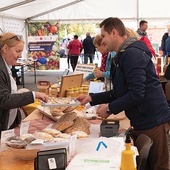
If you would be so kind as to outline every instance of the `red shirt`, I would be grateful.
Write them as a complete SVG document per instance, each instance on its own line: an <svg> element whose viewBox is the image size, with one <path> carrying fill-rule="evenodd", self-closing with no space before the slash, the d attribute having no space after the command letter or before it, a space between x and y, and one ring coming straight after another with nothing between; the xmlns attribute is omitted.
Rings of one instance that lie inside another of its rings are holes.
<svg viewBox="0 0 170 170"><path fill-rule="evenodd" d="M69 52L67 53L70 55L80 55L80 51L83 47L82 43L77 39L75 39L71 41L68 45Z"/></svg>
<svg viewBox="0 0 170 170"><path fill-rule="evenodd" d="M144 37L141 37L140 41L144 42L146 46L147 46L154 57L156 57L155 51L152 46L151 42L149 40L146 36L142 36Z"/></svg>
<svg viewBox="0 0 170 170"><path fill-rule="evenodd" d="M156 59L156 55L155 51L152 46L151 42L149 40L146 36L142 36L144 37L141 37L140 41L144 42L145 44L148 48L155 59ZM155 67L157 75L159 76L159 73L158 68L156 63Z"/></svg>

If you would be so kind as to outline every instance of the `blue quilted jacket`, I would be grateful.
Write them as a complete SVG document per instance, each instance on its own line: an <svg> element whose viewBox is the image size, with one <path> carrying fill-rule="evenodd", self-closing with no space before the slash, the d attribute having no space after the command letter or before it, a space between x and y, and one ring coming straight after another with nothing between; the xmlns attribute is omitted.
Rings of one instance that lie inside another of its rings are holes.
<svg viewBox="0 0 170 170"><path fill-rule="evenodd" d="M115 62L112 65L111 72L112 76L113 90L102 93L90 94L92 98L92 101L91 105L94 105L104 103L109 103L109 107L113 114L117 114L124 110L126 115L130 120L131 124L135 130L145 130L166 122L170 122L170 109L166 100L159 78L156 74L155 68L152 62L151 57L149 50L144 43L139 41L135 41L122 50L120 50L115 58Z"/></svg>

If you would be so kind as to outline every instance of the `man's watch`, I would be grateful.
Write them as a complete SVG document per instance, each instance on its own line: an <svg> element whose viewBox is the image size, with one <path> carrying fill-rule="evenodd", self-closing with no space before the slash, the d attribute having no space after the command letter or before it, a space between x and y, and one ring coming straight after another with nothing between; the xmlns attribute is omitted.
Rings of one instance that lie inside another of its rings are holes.
<svg viewBox="0 0 170 170"><path fill-rule="evenodd" d="M109 105L107 105L106 108L106 112L107 114L111 114L112 113L109 108Z"/></svg>

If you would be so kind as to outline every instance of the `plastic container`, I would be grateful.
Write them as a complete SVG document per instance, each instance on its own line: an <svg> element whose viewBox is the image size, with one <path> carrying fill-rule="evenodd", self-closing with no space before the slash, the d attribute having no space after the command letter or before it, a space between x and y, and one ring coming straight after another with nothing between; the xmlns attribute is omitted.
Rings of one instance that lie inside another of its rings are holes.
<svg viewBox="0 0 170 170"><path fill-rule="evenodd" d="M117 121L111 120L103 120L100 126L100 132L101 136L106 137L111 137L119 135L118 134L119 125L119 121L115 120Z"/></svg>
<svg viewBox="0 0 170 170"><path fill-rule="evenodd" d="M125 145L125 150L122 151L121 158L121 163L120 170L136 170L135 164L134 161L134 157L133 157L135 153L131 148L131 144L130 133L128 132L126 136Z"/></svg>

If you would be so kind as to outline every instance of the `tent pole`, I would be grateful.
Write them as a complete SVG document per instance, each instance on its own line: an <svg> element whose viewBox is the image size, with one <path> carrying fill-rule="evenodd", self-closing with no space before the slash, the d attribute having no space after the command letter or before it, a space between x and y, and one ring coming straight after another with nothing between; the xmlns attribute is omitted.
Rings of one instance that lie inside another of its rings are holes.
<svg viewBox="0 0 170 170"><path fill-rule="evenodd" d="M137 2L136 5L137 12L136 10L137 14L137 24L136 22L137 26L137 29L139 27L138 22L139 24L139 0L135 1Z"/></svg>
<svg viewBox="0 0 170 170"><path fill-rule="evenodd" d="M75 0L71 2L60 6L56 8L54 8L50 10L40 13L31 17L27 18L27 20L31 20L40 16L47 14L51 12L56 11L63 8L73 5L77 3L79 3L84 0Z"/></svg>
<svg viewBox="0 0 170 170"><path fill-rule="evenodd" d="M29 3L34 1L36 0L26 0L24 1L10 5L2 8L0 8L0 12L2 12L10 9L16 7Z"/></svg>

